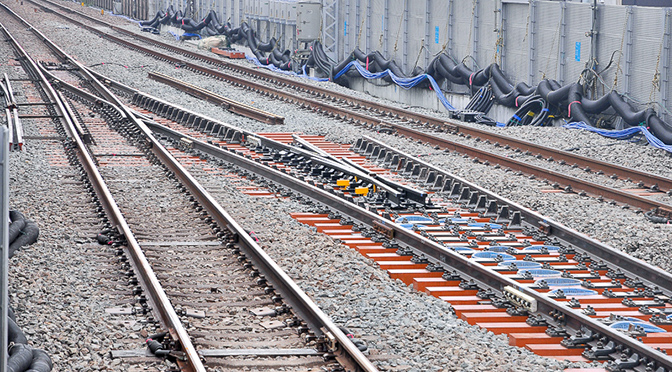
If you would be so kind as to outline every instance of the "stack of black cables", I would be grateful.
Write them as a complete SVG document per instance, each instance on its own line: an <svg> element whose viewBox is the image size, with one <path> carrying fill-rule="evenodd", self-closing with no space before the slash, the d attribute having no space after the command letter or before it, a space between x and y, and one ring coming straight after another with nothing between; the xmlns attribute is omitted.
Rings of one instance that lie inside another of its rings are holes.
<svg viewBox="0 0 672 372"><path fill-rule="evenodd" d="M481 112L485 115L489 112L494 103L494 98L490 84L486 84L477 91L472 97L465 110Z"/></svg>
<svg viewBox="0 0 672 372"><path fill-rule="evenodd" d="M550 117L549 112L549 107L548 102L539 95L535 95L527 100L514 114L507 122L505 126L519 126L524 125L543 126L547 125Z"/></svg>

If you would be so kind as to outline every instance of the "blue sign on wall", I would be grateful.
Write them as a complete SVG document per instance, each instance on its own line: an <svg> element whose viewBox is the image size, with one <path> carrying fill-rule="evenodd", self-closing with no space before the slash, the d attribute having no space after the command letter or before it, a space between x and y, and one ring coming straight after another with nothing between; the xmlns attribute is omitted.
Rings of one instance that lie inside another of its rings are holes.
<svg viewBox="0 0 672 372"><path fill-rule="evenodd" d="M344 21L344 36L347 36L347 21Z"/></svg>
<svg viewBox="0 0 672 372"><path fill-rule="evenodd" d="M438 44L439 44L439 35L440 31L439 26L435 26L435 43Z"/></svg>
<svg viewBox="0 0 672 372"><path fill-rule="evenodd" d="M581 42L576 42L575 45L575 61L580 62L581 60Z"/></svg>

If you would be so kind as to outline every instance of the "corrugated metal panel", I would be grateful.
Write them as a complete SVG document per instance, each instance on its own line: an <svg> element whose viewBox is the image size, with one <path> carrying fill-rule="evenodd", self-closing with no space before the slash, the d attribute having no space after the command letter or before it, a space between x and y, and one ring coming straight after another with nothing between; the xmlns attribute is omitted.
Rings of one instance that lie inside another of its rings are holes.
<svg viewBox="0 0 672 372"><path fill-rule="evenodd" d="M408 30L409 30L407 71L403 72L410 73L417 64L424 68L424 50L422 50L423 43L428 42L425 40L426 14L426 1L416 0L418 3L411 2L412 6L409 6L409 15L408 19L409 23Z"/></svg>
<svg viewBox="0 0 672 372"><path fill-rule="evenodd" d="M505 73L511 80L516 82L527 81L528 65L529 61L528 50L528 44L529 40L526 34L526 24L529 12L527 4L516 4L510 3L504 5L506 32L504 38L505 58Z"/></svg>
<svg viewBox="0 0 672 372"><path fill-rule="evenodd" d="M585 33L590 31L592 16L592 12L590 4L576 3L567 3L567 45L564 47L569 55L566 61L566 70L565 74L567 82L572 81L578 78L585 67L586 63L589 59L590 53L590 38L586 37ZM577 42L580 43L580 62L575 59Z"/></svg>
<svg viewBox="0 0 672 372"><path fill-rule="evenodd" d="M447 1L432 0L430 11L431 16L430 29L430 39L428 43L428 48L430 52L430 62L436 54L440 52L446 44L448 40L448 24ZM438 29L438 43L437 40L437 27Z"/></svg>
<svg viewBox="0 0 672 372"><path fill-rule="evenodd" d="M371 22L370 27L371 33L371 37L370 46L372 50L378 50L384 55L383 45L384 39L384 19L383 21L384 13L384 0L371 0L371 9L372 13L370 18ZM385 56L386 58L389 56Z"/></svg>
<svg viewBox="0 0 672 372"><path fill-rule="evenodd" d="M633 15L633 38L632 53L633 57L630 82L630 96L641 102L655 101L659 95L658 91L653 91L653 80L657 62L661 52L664 30L664 16L660 9L650 8L643 8L635 7ZM657 66L660 72L661 65Z"/></svg>
<svg viewBox="0 0 672 372"><path fill-rule="evenodd" d="M534 73L537 81L541 81L544 76L550 79L558 79L559 60L561 15L561 4L557 2L539 2L537 5L537 36L536 40L537 48L537 61Z"/></svg>
<svg viewBox="0 0 672 372"><path fill-rule="evenodd" d="M393 59L401 66L403 65L403 42L404 34L403 22L404 0L390 0L389 19L389 31L388 44L387 49L388 47L389 56L385 56Z"/></svg>
<svg viewBox="0 0 672 372"><path fill-rule="evenodd" d="M620 56L622 66L624 60L621 54L621 44L624 43L624 35L626 23L626 8L621 6L605 6L599 8L598 15L598 23L600 28L600 32L598 36L598 43L597 54L599 64L597 68L598 72L604 70L608 65L613 56L613 61L611 67L600 75L602 79L609 87L598 87L597 96L600 96L610 91L617 71L617 64ZM623 76L620 72L618 80L618 84L622 86L623 82Z"/></svg>
<svg viewBox="0 0 672 372"><path fill-rule="evenodd" d="M495 16L497 16L495 12L495 2L480 0L479 7L479 24L478 31L479 49L477 61L480 66L484 67L494 62L495 48L497 37L497 33L494 31L495 27Z"/></svg>
<svg viewBox="0 0 672 372"><path fill-rule="evenodd" d="M453 56L459 61L471 54L473 37L472 32L472 18L473 1L462 0L454 1L454 13L453 18L454 22L453 37ZM468 66L472 66L470 61L465 61Z"/></svg>

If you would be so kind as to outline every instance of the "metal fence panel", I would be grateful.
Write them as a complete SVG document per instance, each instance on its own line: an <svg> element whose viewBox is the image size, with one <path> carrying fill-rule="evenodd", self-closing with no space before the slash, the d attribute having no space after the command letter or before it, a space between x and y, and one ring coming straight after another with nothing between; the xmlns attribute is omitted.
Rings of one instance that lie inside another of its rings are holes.
<svg viewBox="0 0 672 372"><path fill-rule="evenodd" d="M560 66L560 60L559 56L561 37L560 38L561 24L561 3L553 2L540 2L537 6L537 47L538 45L536 69L534 73L537 82L545 78L554 79L558 79L558 73Z"/></svg>
<svg viewBox="0 0 672 372"><path fill-rule="evenodd" d="M410 73L416 65L418 65L424 68L425 66L425 62L423 46L429 40L425 40L426 36L426 1L421 0L416 2L411 2L413 6L409 6L408 13L407 58L406 67L403 72Z"/></svg>
<svg viewBox="0 0 672 372"><path fill-rule="evenodd" d="M473 23L472 25L473 17L472 13L474 2L474 0L470 1L459 0L454 1L453 10L453 36L452 43L453 55L456 59L461 60L466 57L472 55ZM471 67L471 59L466 64Z"/></svg>
<svg viewBox="0 0 672 372"><path fill-rule="evenodd" d="M389 21L389 34L387 42L388 56L385 57L395 59L400 66L403 64L403 43L404 33L403 24L404 0L389 0L389 13L388 17Z"/></svg>
<svg viewBox="0 0 672 372"><path fill-rule="evenodd" d="M653 80L656 70L660 70L660 62L659 58L662 53L664 29L664 13L660 9L640 7L635 7L633 14L633 33L631 73L629 81L629 95L641 103L646 103L651 101L655 102L659 93L654 90Z"/></svg>
<svg viewBox="0 0 672 372"><path fill-rule="evenodd" d="M567 3L567 42L566 49L569 55L567 59L566 70L565 76L569 82L578 78L588 62L590 54L590 38L586 37L586 32L590 32L592 16L591 5L582 3Z"/></svg>
<svg viewBox="0 0 672 372"><path fill-rule="evenodd" d="M494 1L480 0L478 6L478 26L476 34L478 39L478 45L479 49L477 55L477 61L480 67L484 67L494 62L495 53L496 49L497 33L495 30L495 17L499 16L495 13L496 5Z"/></svg>
<svg viewBox="0 0 672 372"><path fill-rule="evenodd" d="M599 8L598 17L598 23L600 28L600 32L598 36L598 41L597 56L599 64L596 70L600 73L600 79L608 86L601 86L596 95L600 96L611 91L618 69L618 64L619 58L622 62L622 43L626 42L624 40L626 29L626 8L621 6L605 6ZM623 84L623 74L620 73L616 83ZM612 61L611 66L606 69L610 61Z"/></svg>
<svg viewBox="0 0 672 372"><path fill-rule="evenodd" d="M367 53L378 49L386 58L394 59L408 73L416 64L423 68L441 51L449 52L458 61L464 60L469 67L475 67L473 57L478 67L482 68L495 61L499 33L494 30L500 26L503 30L499 53L505 74L514 82L526 81L535 84L543 77L562 80L565 84L577 80L589 61L591 39L585 35L591 30L592 11L589 3L549 1L534 1L534 22L530 22L530 3L503 3L493 0L339 0L337 27L338 36L336 56L340 62L357 46ZM672 53L672 19L665 32L665 8L633 7L628 31L628 15L625 6L598 5L598 33L596 40L597 71L604 69L614 55L612 66L600 75L606 86L596 91L597 96L607 93L616 80L617 90L640 102L655 101L665 103L672 111L672 84L669 84ZM281 21L277 19L259 20L252 0L195 0L196 18L202 18L213 8L223 21L230 20L234 28L238 27L241 20L247 20L264 41L273 36L280 39L279 46L287 48L295 48L295 26L289 21ZM123 0L125 12L146 14L150 18L159 10L164 10L171 4L177 9L185 11L185 2L174 0ZM497 4L502 6L502 24L498 24ZM657 87L652 84L656 71L660 73ZM530 55L530 38L534 38L534 52ZM270 0L270 7L280 4L281 0ZM453 85L450 89L461 92L464 88ZM408 23L404 24L406 6ZM103 4L101 0L95 0L97 4Z"/></svg>
<svg viewBox="0 0 672 372"><path fill-rule="evenodd" d="M447 51L448 33L448 1L433 0L430 4L430 13L431 17L430 22L430 39L427 44L430 55L429 61L431 61L435 55L443 50L445 44Z"/></svg>
<svg viewBox="0 0 672 372"><path fill-rule="evenodd" d="M529 60L528 51L528 21L529 9L527 4L519 4L509 3L503 5L505 33L503 43L505 48L503 63L504 72L510 80L517 82L527 81L528 65Z"/></svg>
<svg viewBox="0 0 672 372"><path fill-rule="evenodd" d="M370 45L371 50L379 50L386 58L390 58L384 53L383 47L385 38L384 37L385 17L384 12L385 0L371 0L371 7L370 9L372 13L369 18L370 22L369 28L370 30Z"/></svg>

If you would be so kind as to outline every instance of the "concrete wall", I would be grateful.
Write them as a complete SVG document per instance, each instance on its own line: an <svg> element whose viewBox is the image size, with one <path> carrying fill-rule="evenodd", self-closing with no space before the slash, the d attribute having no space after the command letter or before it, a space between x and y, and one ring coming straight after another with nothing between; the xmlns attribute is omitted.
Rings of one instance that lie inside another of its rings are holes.
<svg viewBox="0 0 672 372"><path fill-rule="evenodd" d="M598 0L595 37L590 37L593 18L592 1L482 0L321 0L323 5L322 30L324 45L335 60L343 60L356 46L365 51L379 50L384 56L394 59L406 71L411 71L416 65L425 68L436 54L444 51L475 69L497 62L513 82L537 83L544 78L553 78L565 84L579 79L580 75L595 76L585 70L591 59L591 48L596 64L594 71L601 72L594 94L599 95L615 89L625 94L641 107L654 103L672 110L670 78L672 39L672 8L621 6L619 0ZM170 5L185 12L191 9L195 18L204 17L212 9L235 27L245 20L255 29L263 40L276 36L282 48L297 49L295 7L298 0L125 0L123 1L148 1L149 17ZM452 93L465 93L465 87L445 84L444 88ZM404 100L413 95L404 93ZM100 3L106 0L93 0Z"/></svg>

